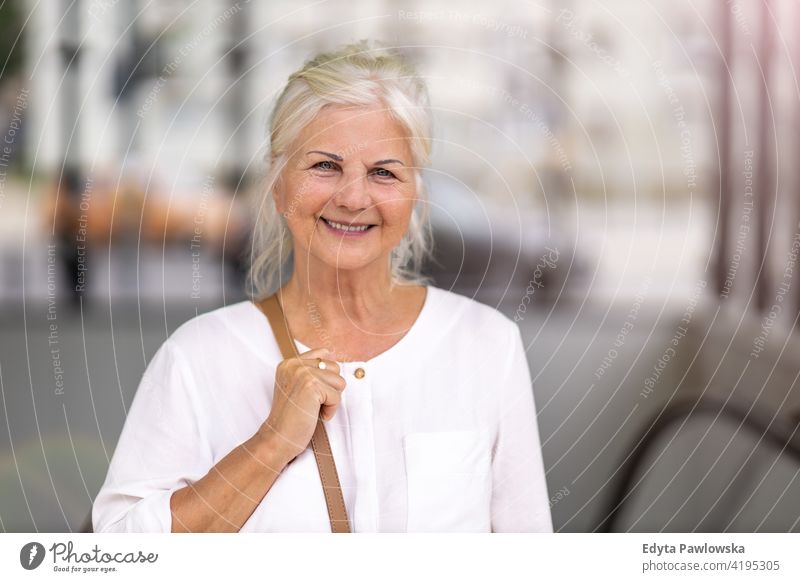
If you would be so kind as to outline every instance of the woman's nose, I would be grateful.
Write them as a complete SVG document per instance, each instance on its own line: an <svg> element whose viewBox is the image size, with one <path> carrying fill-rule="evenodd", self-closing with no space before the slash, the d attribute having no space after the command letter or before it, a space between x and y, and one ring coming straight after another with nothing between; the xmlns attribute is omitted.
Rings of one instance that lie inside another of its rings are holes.
<svg viewBox="0 0 800 582"><path fill-rule="evenodd" d="M365 177L357 176L355 177L345 177L342 186L335 193L332 200L336 205L352 210L362 210L370 206L370 198Z"/></svg>

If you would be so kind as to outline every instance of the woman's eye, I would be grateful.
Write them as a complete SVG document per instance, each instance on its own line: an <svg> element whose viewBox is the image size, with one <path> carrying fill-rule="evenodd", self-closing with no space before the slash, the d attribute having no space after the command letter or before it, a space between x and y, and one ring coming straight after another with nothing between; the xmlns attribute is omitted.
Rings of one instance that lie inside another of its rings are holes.
<svg viewBox="0 0 800 582"><path fill-rule="evenodd" d="M333 170L337 167L336 166L333 162L325 160L325 161L318 162L314 167L323 170Z"/></svg>
<svg viewBox="0 0 800 582"><path fill-rule="evenodd" d="M375 175L381 178L395 178L394 174L390 171L384 168L376 168L373 172Z"/></svg>

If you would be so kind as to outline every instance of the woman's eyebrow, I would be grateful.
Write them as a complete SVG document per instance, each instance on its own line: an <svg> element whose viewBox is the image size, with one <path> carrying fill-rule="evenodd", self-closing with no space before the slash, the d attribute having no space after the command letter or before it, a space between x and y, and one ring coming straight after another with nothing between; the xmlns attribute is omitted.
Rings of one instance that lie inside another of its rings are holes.
<svg viewBox="0 0 800 582"><path fill-rule="evenodd" d="M333 153L316 150L311 150L313 151L306 152L306 155L315 154L321 154L326 156L334 160L339 162L344 161L342 157ZM391 163L397 163L404 166L406 165L401 160L395 159L385 159L374 162L374 166L390 164Z"/></svg>
<svg viewBox="0 0 800 582"><path fill-rule="evenodd" d="M306 153L306 155L312 154L315 153L324 155L331 158L332 159L339 162L343 161L342 157L332 153L321 151L314 150Z"/></svg>

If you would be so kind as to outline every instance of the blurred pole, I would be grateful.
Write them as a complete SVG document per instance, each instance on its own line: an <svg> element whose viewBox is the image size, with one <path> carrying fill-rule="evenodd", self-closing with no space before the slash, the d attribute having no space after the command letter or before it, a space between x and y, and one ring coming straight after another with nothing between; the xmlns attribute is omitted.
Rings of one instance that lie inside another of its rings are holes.
<svg viewBox="0 0 800 582"><path fill-rule="evenodd" d="M64 71L62 85L60 92L61 136L61 158L66 166L80 167L82 163L82 144L79 117L81 92L80 87L80 76L79 72L82 48L80 40L82 0L62 0L63 12L63 17L60 29L60 43L59 47Z"/></svg>
<svg viewBox="0 0 800 582"><path fill-rule="evenodd" d="M574 264L577 247L574 242L579 238L574 230L575 218L579 213L577 200L573 200L570 178L560 164L554 162L546 165L540 172L545 198L549 195L553 210L553 219L548 226L548 243L561 249L563 257L560 261L564 265ZM561 140L568 134L567 122L568 114L564 101L569 100L567 85L566 81L568 77L567 64L569 45L562 27L555 17L550 19L547 30L548 66L544 76L547 80L550 92L545 93L545 104L546 123L551 132ZM566 11L576 13L577 9L573 0L555 0L551 3L553 15ZM556 298L549 295L557 290L556 285L548 285L545 295L550 299Z"/></svg>
<svg viewBox="0 0 800 582"><path fill-rule="evenodd" d="M247 139L248 135L246 124L250 111L248 105L249 99L247 70L253 43L248 37L248 16L252 16L255 6L249 6L239 10L235 10L240 4L239 0L230 0L233 15L231 21L231 41L226 54L231 86L231 94L228 100L228 123L229 131L233 132L230 146L234 154L232 163L230 155L225 161L227 173L225 190L234 198L232 205L239 191L247 181L248 162L252 155ZM243 296L245 279L249 263L246 252L247 237L229 236L226 228L222 251L222 257L225 264L232 272L232 277L225 277L225 288L223 292L228 296Z"/></svg>
<svg viewBox="0 0 800 582"><path fill-rule="evenodd" d="M139 12L139 2L131 1L118 4L110 14L117 37L113 58L113 89L110 97L116 101L114 109L118 125L117 149L119 158L123 168L129 163L128 157L136 159L145 151L148 141L142 136L147 134L148 128L158 126L159 106L156 88L165 82L172 69L167 74L167 66L159 69L160 59L160 45L157 38L152 38L143 29L142 16ZM150 86L150 92L142 104L140 92L141 88Z"/></svg>
<svg viewBox="0 0 800 582"><path fill-rule="evenodd" d="M565 36L562 27L552 18L547 29L548 63L546 78L551 92L546 94L546 123L551 132L556 136L563 137L565 121L567 114L564 103L558 97L565 97L566 91L566 66L568 46L564 40ZM546 174L542 177L545 187L555 193L555 198L560 199L568 195L569 185L565 173L559 169L551 169L548 165ZM553 11L573 11L573 2L565 0L560 2L553 2Z"/></svg>
<svg viewBox="0 0 800 582"><path fill-rule="evenodd" d="M229 125L230 131L234 132L231 142L231 146L234 153L234 161L230 169L233 191L237 188L246 171L246 166L242 161L250 159L252 153L248 151L247 133L244 127L244 120L248 113L245 76L248 59L247 49L252 43L246 43L247 31L247 9L236 10L240 2L236 0L230 0L233 15L231 19L231 42L227 52L227 62L232 86L228 109Z"/></svg>
<svg viewBox="0 0 800 582"><path fill-rule="evenodd" d="M728 268L729 231L732 193L730 175L731 143L731 72L730 68L732 52L732 25L729 5L724 2L718 2L719 14L719 25L721 40L721 56L719 65L718 92L717 90L719 116L716 124L718 128L719 182L719 221L717 251L715 270L716 288L718 296L723 296Z"/></svg>
<svg viewBox="0 0 800 582"><path fill-rule="evenodd" d="M757 253L755 281L756 305L759 312L763 312L768 306L768 289L770 282L770 266L768 258L770 218L773 212L775 201L775 177L773 172L774 160L772 149L774 142L773 113L770 100L770 73L773 49L772 37L776 32L771 23L770 0L761 0L761 27L757 58L757 63L760 67L762 79L758 102L759 109L758 130L758 150L756 170L758 194L761 197L756 209L756 235Z"/></svg>
<svg viewBox="0 0 800 582"><path fill-rule="evenodd" d="M141 22L137 17L138 3L131 0L118 7L122 12L121 22L125 27L129 22L130 28L127 32L120 31L120 50L116 51L117 80L114 93L117 100L117 110L119 122L118 147L120 159L123 165L127 162L127 157L132 154L136 157L140 152L143 138L139 135L140 125L144 121L137 114L137 105L134 98L139 84L146 80L154 82L155 76L148 78L144 66L144 51L151 47L146 48L140 34ZM158 113L154 110L153 115Z"/></svg>
<svg viewBox="0 0 800 582"><path fill-rule="evenodd" d="M53 232L57 247L57 254L63 274L63 291L77 309L84 294L80 278L80 255L78 239L78 210L84 187L84 158L81 117L80 113L82 96L80 69L83 49L81 35L83 1L79 0L62 0L62 20L57 32L60 38L59 49L63 71L62 84L58 95L61 120L60 152L61 165L56 182L56 213L54 217Z"/></svg>

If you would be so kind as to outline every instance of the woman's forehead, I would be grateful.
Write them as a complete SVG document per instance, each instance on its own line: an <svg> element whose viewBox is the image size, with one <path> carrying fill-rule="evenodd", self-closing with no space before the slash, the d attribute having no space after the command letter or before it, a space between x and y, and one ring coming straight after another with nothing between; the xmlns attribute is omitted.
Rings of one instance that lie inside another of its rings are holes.
<svg viewBox="0 0 800 582"><path fill-rule="evenodd" d="M383 107L360 107L326 106L315 117L302 131L311 137L325 134L325 137L358 134L370 137L377 136L396 136L405 134L403 126L392 116L390 111Z"/></svg>
<svg viewBox="0 0 800 582"><path fill-rule="evenodd" d="M302 156L310 152L326 152L342 159L380 156L386 158L393 158L410 155L409 139L401 124L385 110L368 110L362 109L356 110L321 112L315 119L304 128L300 135L298 151Z"/></svg>

